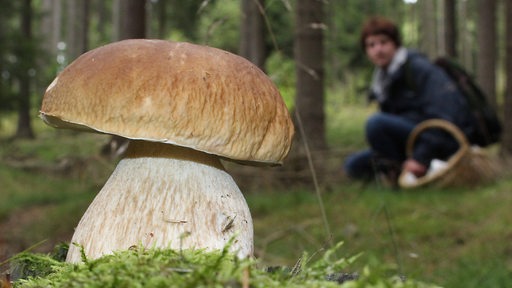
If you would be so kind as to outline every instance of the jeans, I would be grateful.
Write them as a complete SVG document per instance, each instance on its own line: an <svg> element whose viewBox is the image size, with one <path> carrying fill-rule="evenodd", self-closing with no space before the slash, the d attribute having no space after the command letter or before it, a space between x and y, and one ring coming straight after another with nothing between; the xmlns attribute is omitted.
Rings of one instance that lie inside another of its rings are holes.
<svg viewBox="0 0 512 288"><path fill-rule="evenodd" d="M349 156L344 163L344 170L349 177L360 179L372 179L376 171L381 170L385 171L389 164L395 165L400 165L406 158L406 144L409 135L416 125L416 124L398 116L386 113L376 113L367 120L365 129L366 133L366 139L370 147L369 149L361 151Z"/></svg>

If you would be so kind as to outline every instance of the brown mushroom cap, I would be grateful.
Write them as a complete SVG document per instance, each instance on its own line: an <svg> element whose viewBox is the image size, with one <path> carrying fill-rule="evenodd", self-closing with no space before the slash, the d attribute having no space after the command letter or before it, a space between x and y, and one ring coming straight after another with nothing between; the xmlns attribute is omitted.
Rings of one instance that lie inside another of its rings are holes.
<svg viewBox="0 0 512 288"><path fill-rule="evenodd" d="M261 70L244 58L219 49L187 43L170 42L162 40L134 39L112 43L87 52L66 67L50 85L43 98L40 115L47 124L57 127L88 130L117 135L128 138L167 143L190 148L234 160L275 164L281 164L290 148L294 130L288 111L275 85Z"/></svg>

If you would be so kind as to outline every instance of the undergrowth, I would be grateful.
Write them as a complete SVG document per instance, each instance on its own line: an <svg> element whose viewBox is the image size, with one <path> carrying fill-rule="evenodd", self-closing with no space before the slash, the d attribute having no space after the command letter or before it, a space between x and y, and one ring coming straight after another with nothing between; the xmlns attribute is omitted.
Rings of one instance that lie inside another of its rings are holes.
<svg viewBox="0 0 512 288"><path fill-rule="evenodd" d="M12 287L435 287L435 286L394 275L389 275L389 271L385 271L381 268L366 266L360 273L350 272L350 265L359 257L341 258L334 256L342 243L338 243L334 248L325 251L320 255L310 255L306 251L294 267L264 267L254 259L241 259L229 252L229 245L223 250L208 252L201 250L186 250L180 251L165 249L152 249L136 248L108 255L94 260L83 258L83 263L74 264L62 262L62 250L58 248L58 254L38 254L27 252L20 253L10 260L12 275L15 280Z"/></svg>

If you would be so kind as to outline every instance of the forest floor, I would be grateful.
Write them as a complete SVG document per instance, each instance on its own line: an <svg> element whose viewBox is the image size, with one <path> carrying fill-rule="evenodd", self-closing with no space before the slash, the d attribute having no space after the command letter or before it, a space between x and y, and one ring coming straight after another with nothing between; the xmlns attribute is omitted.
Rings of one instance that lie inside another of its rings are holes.
<svg viewBox="0 0 512 288"><path fill-rule="evenodd" d="M375 263L395 273L447 287L507 287L512 281L512 212L512 176L505 170L496 182L478 187L442 189L424 188L413 191L391 189L376 183L365 184L348 181L341 175L341 165L346 154L364 146L360 124L365 115L357 110L345 116L350 120L331 123L329 139L332 147L344 147L327 152L314 154L313 166L319 183L317 192L307 159L288 159L282 167L249 167L227 162L226 167L242 190L250 207L254 222L256 256L261 263L268 266L282 265L291 267L301 260L305 250L314 255L339 242L344 243L337 256L348 257L362 253L348 272L360 271L370 263ZM0 264L22 250L49 253L57 243L69 241L75 226L87 207L115 167L117 161L99 157L98 152L108 139L101 135L72 132L37 126L37 140L9 140L5 134L0 133ZM1 265L0 270L5 270L9 265Z"/></svg>

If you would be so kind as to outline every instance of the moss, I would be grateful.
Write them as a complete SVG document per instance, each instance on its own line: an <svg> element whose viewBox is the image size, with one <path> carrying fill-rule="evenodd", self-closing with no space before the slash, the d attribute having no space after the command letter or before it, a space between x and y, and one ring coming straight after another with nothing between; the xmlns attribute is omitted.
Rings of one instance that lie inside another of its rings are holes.
<svg viewBox="0 0 512 288"><path fill-rule="evenodd" d="M360 273L344 273L358 256L347 259L335 257L335 252L341 244L335 247L313 257L305 253L294 267L261 268L255 259L240 259L228 252L227 248L221 251L207 252L200 250L189 250L179 251L164 249L148 249L136 248L106 256L93 260L85 259L84 263L72 264L59 261L53 257L57 254L49 255L22 253L13 259L12 263L20 269L13 287L243 287L248 281L251 287L434 287L395 276L384 276L379 269L373 270L367 267Z"/></svg>

